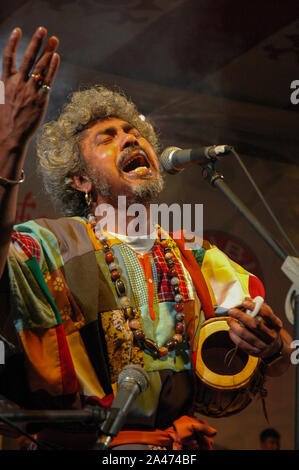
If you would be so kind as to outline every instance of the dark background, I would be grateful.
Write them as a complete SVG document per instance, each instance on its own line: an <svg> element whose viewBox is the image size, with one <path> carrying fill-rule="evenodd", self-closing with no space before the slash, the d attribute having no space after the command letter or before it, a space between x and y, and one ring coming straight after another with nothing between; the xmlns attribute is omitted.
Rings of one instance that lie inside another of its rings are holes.
<svg viewBox="0 0 299 470"><path fill-rule="evenodd" d="M28 0L2 0L0 4L0 49L3 49L10 31L17 26L23 29L23 37L18 54L20 58L35 28L42 25L60 39L61 67L52 91L46 120L55 118L67 96L81 85L98 83L123 89L136 103L142 113L150 118L160 133L163 146L176 145L185 148L222 143L234 145L294 244L299 247L298 224L298 182L299 106L291 103L291 82L299 79L299 0L276 1L258 0L243 2L235 0L109 0ZM204 203L204 231L234 259L259 274L265 283L268 301L292 334L292 326L285 317L284 301L291 284L281 272L281 261L222 195L203 181L200 170L194 167L176 176L168 176L164 197L165 203ZM261 401L257 400L235 417L209 421L219 430L215 445L231 449L259 449L258 434L268 424L263 416ZM295 367L291 365L287 373L277 379L269 379L267 404L270 422L282 435L282 449L293 449L294 432L294 379ZM16 222L44 215L58 216L43 191L35 172L35 145L32 141L25 169L28 178L21 191ZM228 184L285 247L290 252L234 158L230 156L218 165Z"/></svg>

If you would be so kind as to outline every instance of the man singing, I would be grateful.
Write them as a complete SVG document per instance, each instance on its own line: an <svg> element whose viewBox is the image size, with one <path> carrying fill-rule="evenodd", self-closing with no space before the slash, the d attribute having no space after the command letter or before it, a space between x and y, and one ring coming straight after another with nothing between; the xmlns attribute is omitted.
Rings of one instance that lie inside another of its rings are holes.
<svg viewBox="0 0 299 470"><path fill-rule="evenodd" d="M41 55L36 59L48 32L41 26L34 34L25 52L18 70L15 63L16 51L21 38L21 29L15 29L8 40L3 56L2 80L5 86L5 104L0 106L1 292L0 334L11 344L12 351L1 378L1 393L25 409L77 409L89 405L109 408L116 393L118 375L126 365L140 365L149 375L149 387L134 403L123 428L110 445L114 449L211 449L215 429L193 416L197 396L196 349L201 322L214 315L214 306L228 307L229 336L235 345L246 353L261 358L260 366L264 374L281 375L289 365L290 340L280 320L265 302L261 307L258 320L246 314L244 310L254 310L256 294L264 297L263 287L258 279L233 262L215 247L204 241L196 250L185 250L183 241L152 225L149 211L164 186L158 155L158 140L151 124L140 117L135 105L120 94L99 86L74 93L56 121L45 124L38 139L37 152L45 187L65 217L54 220L44 218L14 226L19 185L25 180L23 168L28 144L40 125L47 107L50 91L59 65L58 40L55 36L48 39ZM38 442L64 449L93 449L96 438L95 428L77 425L51 425L38 430ZM126 210L134 203L142 204L145 209L140 236L132 237L127 228L133 217L125 218ZM108 206L114 210L114 229L102 225L102 208ZM119 205L119 197L125 197L125 207Z"/></svg>

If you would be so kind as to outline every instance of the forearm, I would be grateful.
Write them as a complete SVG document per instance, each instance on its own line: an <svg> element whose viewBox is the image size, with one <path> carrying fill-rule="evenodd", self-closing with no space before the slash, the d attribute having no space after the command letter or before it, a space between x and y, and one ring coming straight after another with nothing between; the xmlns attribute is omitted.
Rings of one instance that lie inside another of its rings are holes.
<svg viewBox="0 0 299 470"><path fill-rule="evenodd" d="M265 374L268 376L274 377L282 375L288 368L290 364L290 355L292 351L291 345L292 339L290 335L288 334L286 330L282 329L281 328L280 335L282 342L282 346L280 354L278 358L268 365L266 365ZM275 353L275 351L272 352Z"/></svg>
<svg viewBox="0 0 299 470"><path fill-rule="evenodd" d="M15 220L18 196L19 188L19 184L2 184L0 179L0 278L2 277L5 266L13 227ZM0 177L15 181L20 180L27 149L27 145L21 145L15 140L10 140L10 142L2 142L2 146L0 143Z"/></svg>
<svg viewBox="0 0 299 470"><path fill-rule="evenodd" d="M47 108L49 98L48 93L54 80L59 64L59 55L55 52L58 46L58 39L53 36L48 40L41 56L37 59L42 44L47 35L47 31L43 26L36 30L25 51L18 70L16 68L16 57L17 49L22 33L19 27L13 30L8 40L3 54L1 79L4 83L5 93L4 103L0 105L0 247L0 278L2 277L5 266L12 231L16 213L19 185L14 183L20 181L29 142L41 123ZM41 87L42 83L46 86L45 90Z"/></svg>

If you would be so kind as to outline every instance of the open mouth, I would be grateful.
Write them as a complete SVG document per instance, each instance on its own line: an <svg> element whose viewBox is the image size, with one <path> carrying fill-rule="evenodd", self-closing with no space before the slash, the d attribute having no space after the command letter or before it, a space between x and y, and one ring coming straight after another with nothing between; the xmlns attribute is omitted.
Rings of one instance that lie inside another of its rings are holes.
<svg viewBox="0 0 299 470"><path fill-rule="evenodd" d="M138 151L132 152L125 160L123 164L121 169L124 173L131 174L136 174L141 176L146 175L148 174L150 169L150 165L146 155L141 151L139 149Z"/></svg>

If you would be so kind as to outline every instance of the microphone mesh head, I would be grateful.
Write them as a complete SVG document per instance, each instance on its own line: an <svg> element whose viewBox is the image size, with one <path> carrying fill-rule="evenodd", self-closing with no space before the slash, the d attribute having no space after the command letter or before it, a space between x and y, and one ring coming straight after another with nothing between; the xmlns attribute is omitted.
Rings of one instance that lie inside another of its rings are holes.
<svg viewBox="0 0 299 470"><path fill-rule="evenodd" d="M175 151L177 151L181 150L180 148L172 146L173 147L168 147L162 151L161 155L160 156L160 161L161 165L165 171L169 173L174 174L178 173L180 170L175 169L175 168L172 161L172 156Z"/></svg>
<svg viewBox="0 0 299 470"><path fill-rule="evenodd" d="M125 379L125 381L129 379L132 380L132 379L137 383L141 390L141 392L144 392L147 388L149 384L149 378L146 372L141 366L135 365L128 365L122 369L118 376L118 385L120 385Z"/></svg>

